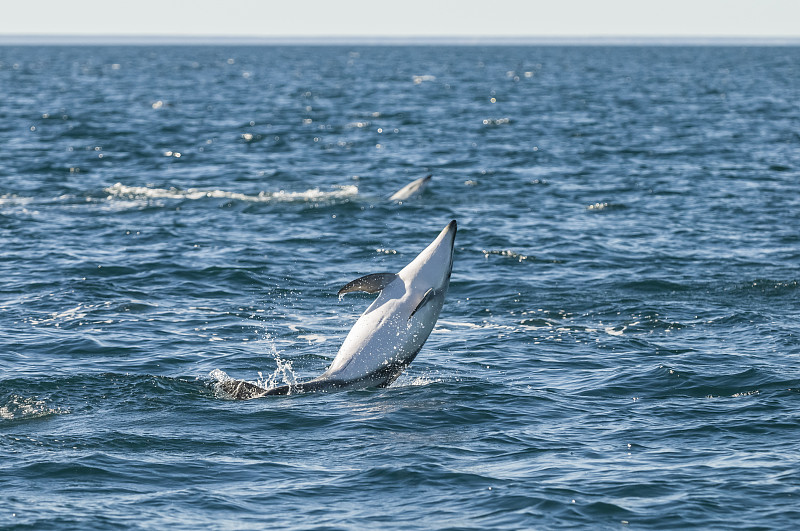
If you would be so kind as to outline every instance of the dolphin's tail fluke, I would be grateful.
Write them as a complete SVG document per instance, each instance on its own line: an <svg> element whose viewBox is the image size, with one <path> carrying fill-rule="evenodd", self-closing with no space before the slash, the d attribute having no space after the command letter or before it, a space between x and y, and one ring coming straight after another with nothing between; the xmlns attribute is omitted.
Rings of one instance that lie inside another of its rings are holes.
<svg viewBox="0 0 800 531"><path fill-rule="evenodd" d="M248 400L269 395L288 395L296 389L288 385L283 385L275 388L267 389L245 381L231 379L219 382L218 384L223 391L235 400Z"/></svg>
<svg viewBox="0 0 800 531"><path fill-rule="evenodd" d="M230 379L218 382L219 387L227 394L237 400L247 400L261 397L268 393L268 390L251 383L243 381Z"/></svg>
<svg viewBox="0 0 800 531"><path fill-rule="evenodd" d="M313 380L293 385L283 385L268 389L259 386L245 381L229 379L217 383L223 391L235 400L248 400L265 396L274 395L285 395L324 390L332 387L336 387L336 382Z"/></svg>
<svg viewBox="0 0 800 531"><path fill-rule="evenodd" d="M287 395L293 392L297 392L297 386L293 387L289 385L283 385L270 389L264 393L266 395Z"/></svg>

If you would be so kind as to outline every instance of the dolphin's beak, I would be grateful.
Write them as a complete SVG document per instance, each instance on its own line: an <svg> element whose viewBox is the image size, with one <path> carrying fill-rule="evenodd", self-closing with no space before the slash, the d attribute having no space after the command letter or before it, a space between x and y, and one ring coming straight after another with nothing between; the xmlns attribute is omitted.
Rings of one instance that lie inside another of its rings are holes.
<svg viewBox="0 0 800 531"><path fill-rule="evenodd" d="M440 249L449 243L449 247L453 247L457 229L457 224L456 220L452 220L440 233L430 245L429 248L434 249Z"/></svg>
<svg viewBox="0 0 800 531"><path fill-rule="evenodd" d="M456 220L452 220L445 228L440 236L444 239L449 238L450 246L450 260L447 277L449 279L452 270L453 262L454 244L457 231L457 224Z"/></svg>
<svg viewBox="0 0 800 531"><path fill-rule="evenodd" d="M448 238L450 238L451 247L454 243L457 230L457 224L456 220L453 220L445 227L435 241L441 242Z"/></svg>
<svg viewBox="0 0 800 531"><path fill-rule="evenodd" d="M409 280L427 278L426 282L436 287L447 281L452 270L454 243L458 224L453 219L437 236L421 253L398 274Z"/></svg>
<svg viewBox="0 0 800 531"><path fill-rule="evenodd" d="M436 242L439 242L439 249L446 245L450 250L450 263L447 269L447 278L450 278L450 274L453 270L453 251L455 247L456 239L456 232L458 232L458 224L454 219L445 227L436 239Z"/></svg>
<svg viewBox="0 0 800 531"><path fill-rule="evenodd" d="M452 255L457 229L457 224L456 220L452 220L441 232L430 246L439 249L450 247L451 262L452 264Z"/></svg>

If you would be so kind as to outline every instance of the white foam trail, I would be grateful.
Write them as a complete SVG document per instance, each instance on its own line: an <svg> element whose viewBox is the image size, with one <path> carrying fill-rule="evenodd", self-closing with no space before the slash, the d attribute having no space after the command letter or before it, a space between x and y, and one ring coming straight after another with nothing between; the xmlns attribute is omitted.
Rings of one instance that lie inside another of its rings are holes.
<svg viewBox="0 0 800 531"><path fill-rule="evenodd" d="M349 199L358 195L358 187L354 185L342 185L331 191L323 191L317 188L307 190L303 192L288 192L283 190L276 192L260 192L256 194L248 194L218 190L207 190L192 188L184 190L176 188L156 188L144 186L127 186L119 182L103 190L108 194L108 200L116 198L139 199L167 199L194 200L210 198L232 199L251 202L317 202Z"/></svg>

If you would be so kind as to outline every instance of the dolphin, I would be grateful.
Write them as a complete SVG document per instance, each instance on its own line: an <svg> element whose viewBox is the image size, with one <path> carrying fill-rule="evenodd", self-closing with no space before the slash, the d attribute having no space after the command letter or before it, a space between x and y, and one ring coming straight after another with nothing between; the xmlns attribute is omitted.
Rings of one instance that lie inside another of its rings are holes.
<svg viewBox="0 0 800 531"><path fill-rule="evenodd" d="M393 194L389 199L391 201L403 201L415 197L420 194L429 183L433 175L427 175L427 176L416 180L406 185Z"/></svg>
<svg viewBox="0 0 800 531"><path fill-rule="evenodd" d="M348 334L331 364L323 374L309 381L266 389L248 382L236 380L224 380L218 384L235 399L250 399L270 395L279 395L346 388L386 387L393 383L415 358L433 329L443 306L452 270L454 245L457 228L456 220L452 220L418 256L397 273L377 273L364 276L350 282L339 290L339 296L356 291L380 294L359 318Z"/></svg>

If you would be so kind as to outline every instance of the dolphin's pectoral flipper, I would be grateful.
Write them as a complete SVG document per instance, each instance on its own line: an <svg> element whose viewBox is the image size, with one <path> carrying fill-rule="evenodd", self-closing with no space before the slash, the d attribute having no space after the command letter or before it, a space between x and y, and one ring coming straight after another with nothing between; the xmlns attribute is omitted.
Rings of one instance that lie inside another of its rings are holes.
<svg viewBox="0 0 800 531"><path fill-rule="evenodd" d="M377 273L364 276L350 282L338 291L338 295L341 296L347 293L357 291L363 291L369 293L375 293L380 291L397 278L397 274L393 273Z"/></svg>
<svg viewBox="0 0 800 531"><path fill-rule="evenodd" d="M430 288L425 294L422 299L411 313L409 317L409 321L413 317L416 312L433 299L436 293L433 288Z"/></svg>

